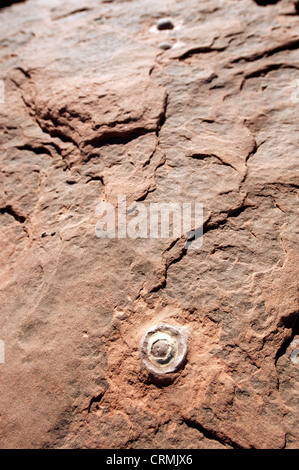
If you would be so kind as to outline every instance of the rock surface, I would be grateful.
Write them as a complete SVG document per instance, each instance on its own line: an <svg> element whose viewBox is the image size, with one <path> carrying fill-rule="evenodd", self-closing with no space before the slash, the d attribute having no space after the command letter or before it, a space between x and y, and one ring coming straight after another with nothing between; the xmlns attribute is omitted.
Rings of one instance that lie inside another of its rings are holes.
<svg viewBox="0 0 299 470"><path fill-rule="evenodd" d="M54 1L28 0L0 10L0 77L5 83L5 100L0 105L1 154L0 219L0 338L5 342L5 363L0 365L0 447L5 448L294 448L299 446L298 381L299 364L291 361L292 346L298 337L298 229L297 208L298 176L299 36L298 17L293 1L284 0L262 7L252 0L125 1L119 0ZM103 199L115 205L119 194L126 195L127 202L201 202L204 207L204 233L202 249L186 251L184 239L98 239L95 234L97 204ZM138 345L148 327L164 322L190 331L186 366L160 384L142 367ZM173 29L157 29L157 22L166 17L173 22ZM172 47L161 50L160 43L167 43Z"/></svg>

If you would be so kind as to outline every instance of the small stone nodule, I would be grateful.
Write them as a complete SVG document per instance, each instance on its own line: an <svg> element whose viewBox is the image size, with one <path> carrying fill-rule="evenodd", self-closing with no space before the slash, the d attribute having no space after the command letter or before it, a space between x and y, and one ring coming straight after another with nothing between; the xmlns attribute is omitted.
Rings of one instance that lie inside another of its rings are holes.
<svg viewBox="0 0 299 470"><path fill-rule="evenodd" d="M165 42L161 43L160 43L158 47L161 49L166 50L171 49L171 45L169 43Z"/></svg>
<svg viewBox="0 0 299 470"><path fill-rule="evenodd" d="M187 353L187 339L184 332L170 325L164 324L160 324L149 329L141 341L140 350L140 354L144 364L148 370L157 374L164 374L174 372L182 365Z"/></svg>
<svg viewBox="0 0 299 470"><path fill-rule="evenodd" d="M157 29L160 30L170 30L174 28L174 26L171 20L172 19L166 18L162 18L158 21L157 25Z"/></svg>

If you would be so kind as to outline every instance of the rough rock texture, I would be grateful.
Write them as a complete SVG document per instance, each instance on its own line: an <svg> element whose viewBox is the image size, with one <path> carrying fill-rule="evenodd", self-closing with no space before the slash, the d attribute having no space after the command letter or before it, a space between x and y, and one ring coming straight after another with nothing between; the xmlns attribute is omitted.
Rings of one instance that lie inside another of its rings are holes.
<svg viewBox="0 0 299 470"><path fill-rule="evenodd" d="M299 27L294 1L258 2L251 0L149 0L66 0L29 0L0 10L0 77L5 83L5 103L0 104L1 153L0 220L0 337L5 343L5 363L0 365L0 446L4 448L44 447L75 448L291 448L299 446L298 385L298 365L290 360L293 342L298 338L298 223L296 219L298 183ZM95 234L96 206L102 198L114 204L121 193L131 202L199 202L204 204L204 235L202 249L186 251L184 239L98 239ZM160 322L189 328L189 349L185 368L158 383L141 365L138 344L147 329ZM168 17L173 23L173 29L156 29L159 19Z"/></svg>

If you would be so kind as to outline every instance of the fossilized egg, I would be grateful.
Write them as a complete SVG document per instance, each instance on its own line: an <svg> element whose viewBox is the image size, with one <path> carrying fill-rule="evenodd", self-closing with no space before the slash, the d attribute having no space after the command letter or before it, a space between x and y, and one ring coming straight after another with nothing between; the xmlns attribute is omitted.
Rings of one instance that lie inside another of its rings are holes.
<svg viewBox="0 0 299 470"><path fill-rule="evenodd" d="M149 329L141 340L140 349L140 355L144 364L148 370L157 374L164 374L177 371L184 361L187 353L187 336L184 331L168 324L158 324Z"/></svg>

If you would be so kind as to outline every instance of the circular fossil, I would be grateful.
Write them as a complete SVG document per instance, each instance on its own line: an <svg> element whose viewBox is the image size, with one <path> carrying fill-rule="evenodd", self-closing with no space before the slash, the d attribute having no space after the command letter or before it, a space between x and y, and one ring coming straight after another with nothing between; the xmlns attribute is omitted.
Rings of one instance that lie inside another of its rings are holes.
<svg viewBox="0 0 299 470"><path fill-rule="evenodd" d="M159 374L164 374L177 371L186 357L187 351L187 336L182 330L167 324L158 324L149 329L141 340L140 349L140 355L143 362L149 371Z"/></svg>

